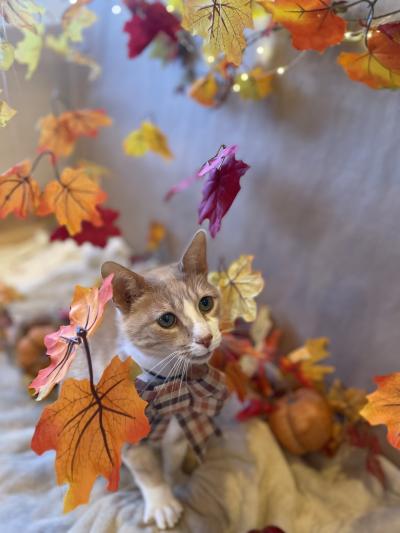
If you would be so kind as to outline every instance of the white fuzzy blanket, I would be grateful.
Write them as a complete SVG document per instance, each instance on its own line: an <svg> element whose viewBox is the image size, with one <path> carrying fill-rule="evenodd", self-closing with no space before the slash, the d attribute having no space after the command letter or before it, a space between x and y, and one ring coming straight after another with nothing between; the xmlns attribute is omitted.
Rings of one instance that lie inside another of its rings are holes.
<svg viewBox="0 0 400 533"><path fill-rule="evenodd" d="M383 491L378 481L365 471L363 452L345 447L335 458L322 461L317 469L296 458L285 456L264 422L258 420L245 424L236 423L227 411L222 422L224 437L211 442L206 460L177 491L186 506L183 518L174 531L181 533L239 533L273 524L279 526L287 533L346 533L400 531L400 471L383 457L382 464L387 480L387 490ZM101 478L95 485L90 503L66 515L62 515L62 501L65 488L56 486L53 467L54 453L47 453L38 458L29 448L35 424L43 407L28 398L19 372L8 355L0 352L0 533L90 533L151 533L155 528L141 526L142 504L140 495L128 473L123 468L120 489L117 493L108 493ZM23 302L14 310L20 319L32 313L39 295L41 311L51 304L68 303L74 284L97 274L99 263L111 253L121 259L128 254L118 240L103 252L58 243L50 248L46 241L37 239L34 256L17 247L9 248L6 256L3 248L0 252L3 279L16 282L25 279L25 292L36 296L33 300ZM24 268L18 273L12 267L12 263L25 254Z"/></svg>

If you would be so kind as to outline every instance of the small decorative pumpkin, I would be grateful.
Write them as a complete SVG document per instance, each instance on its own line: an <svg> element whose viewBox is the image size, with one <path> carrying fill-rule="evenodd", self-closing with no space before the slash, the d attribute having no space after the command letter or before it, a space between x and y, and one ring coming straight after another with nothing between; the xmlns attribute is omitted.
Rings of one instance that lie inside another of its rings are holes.
<svg viewBox="0 0 400 533"><path fill-rule="evenodd" d="M24 336L20 338L16 345L16 361L22 370L30 376L34 377L40 369L48 365L49 361L46 355L46 349L44 343L44 337L48 334L54 331L54 325L44 324L46 325L34 325L27 330Z"/></svg>
<svg viewBox="0 0 400 533"><path fill-rule="evenodd" d="M333 416L329 405L323 397L316 390L305 388L301 388L287 394L276 402L276 409L270 414L268 419L270 427L276 438L285 449L296 455L300 455L321 450L329 440L332 434L333 424Z"/></svg>

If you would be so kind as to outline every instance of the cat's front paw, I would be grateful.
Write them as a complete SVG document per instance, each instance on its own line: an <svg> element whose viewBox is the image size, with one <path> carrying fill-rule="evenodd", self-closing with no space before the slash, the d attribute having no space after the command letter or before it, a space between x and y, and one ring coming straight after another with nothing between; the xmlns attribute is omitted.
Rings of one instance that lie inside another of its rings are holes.
<svg viewBox="0 0 400 533"><path fill-rule="evenodd" d="M165 485L148 489L144 492L145 507L144 512L144 522L147 524L155 522L158 528L163 530L174 527L181 517L183 510L181 503L175 498L169 486Z"/></svg>

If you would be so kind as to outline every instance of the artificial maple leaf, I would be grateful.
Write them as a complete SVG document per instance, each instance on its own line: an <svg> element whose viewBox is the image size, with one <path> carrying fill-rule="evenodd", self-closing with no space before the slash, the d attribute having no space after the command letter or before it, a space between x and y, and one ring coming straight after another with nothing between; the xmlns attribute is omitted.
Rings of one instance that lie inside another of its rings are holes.
<svg viewBox="0 0 400 533"><path fill-rule="evenodd" d="M243 99L248 99L257 100L262 99L269 95L272 89L272 82L273 76L267 73L260 67L256 67L247 72L244 77L243 74L237 76L235 83L240 87L239 96Z"/></svg>
<svg viewBox="0 0 400 533"><path fill-rule="evenodd" d="M102 109L81 109L83 110L66 111L57 116L50 114L42 118L39 122L39 127L41 131L38 150L41 152L48 150L58 157L63 156L67 156L71 154L75 146L76 139L82 136L93 137L97 135L99 128L111 125L112 122L109 116Z"/></svg>
<svg viewBox="0 0 400 533"><path fill-rule="evenodd" d="M264 286L264 281L260 272L252 272L252 266L253 256L242 255L236 260L231 263L227 271L217 272L213 272L209 274L209 281L219 289L221 298L221 329L225 329L231 327L236 319L240 317L247 322L251 322L256 319L257 311L257 306L254 298L261 292Z"/></svg>
<svg viewBox="0 0 400 533"><path fill-rule="evenodd" d="M37 32L37 21L36 16L44 13L44 8L36 3L34 0L0 0L0 20L2 16L6 22L11 25L22 30L26 29L32 32Z"/></svg>
<svg viewBox="0 0 400 533"><path fill-rule="evenodd" d="M118 489L121 460L121 449L124 443L135 444L148 435L151 427L144 413L146 402L140 398L130 376L132 361L130 357L123 362L116 356L105 369L99 382L95 387L87 380L68 379L63 385L58 400L44 409L33 436L31 445L34 452L40 455L46 451L55 449L56 453L55 467L58 484L68 483L69 487L64 500L64 511L67 512L88 501L92 487L96 478L101 475L108 480L108 490L114 491Z"/></svg>
<svg viewBox="0 0 400 533"><path fill-rule="evenodd" d="M14 61L14 48L9 42L5 41L1 42L0 43L0 70L3 71L8 71L12 65Z"/></svg>
<svg viewBox="0 0 400 533"><path fill-rule="evenodd" d="M5 127L8 123L15 115L17 111L8 105L8 103L3 100L0 100L0 127ZM0 93L2 92L0 89Z"/></svg>
<svg viewBox="0 0 400 533"><path fill-rule="evenodd" d="M385 424L388 430L387 438L389 442L393 447L400 448L400 403L399 399L400 381L400 373L394 373L384 376L378 376L373 379L377 385L377 390L367 396L368 403L361 409L360 414L372 425Z"/></svg>
<svg viewBox="0 0 400 533"><path fill-rule="evenodd" d="M66 37L73 42L81 42L83 38L82 34L83 30L91 26L96 22L97 18L96 14L84 5L76 3L77 4L72 5L65 10L62 16L61 23Z"/></svg>
<svg viewBox="0 0 400 533"><path fill-rule="evenodd" d="M83 136L92 137L97 136L99 129L103 127L110 126L112 122L111 118L107 115L105 111L101 109L83 109L81 110L68 111L63 113L59 116L59 121L66 123L69 130L75 138Z"/></svg>
<svg viewBox="0 0 400 533"><path fill-rule="evenodd" d="M300 50L314 50L322 52L327 48L340 43L343 39L346 28L346 24L345 20L336 15L336 8L335 3L330 0L256 0L271 13L274 21L279 23L287 29L291 33L293 46Z"/></svg>
<svg viewBox="0 0 400 533"><path fill-rule="evenodd" d="M0 218L5 218L8 214L13 213L20 218L24 218L35 210L39 204L40 192L39 185L31 176L31 165L30 161L26 160L9 169L4 173L0 175Z"/></svg>
<svg viewBox="0 0 400 533"><path fill-rule="evenodd" d="M82 228L80 232L71 237L68 232L65 226L60 226L53 231L50 236L50 241L60 240L63 241L72 238L79 246L87 242L88 242L98 247L103 248L107 245L108 241L111 237L121 235L121 230L113 224L119 216L119 212L111 209L98 206L97 209L99 212L102 220L102 224L100 227L94 226L91 222L83 221L82 224Z"/></svg>
<svg viewBox="0 0 400 533"><path fill-rule="evenodd" d="M335 369L333 366L329 366L318 364L330 355L327 349L328 342L329 342L327 338L308 339L304 346L290 353L286 358L288 362L297 366L300 373L302 383L309 386L315 384L319 384L323 382L324 377L328 374L333 373Z"/></svg>
<svg viewBox="0 0 400 533"><path fill-rule="evenodd" d="M360 412L367 402L366 395L366 391L352 387L345 387L339 379L335 379L332 384L326 396L326 398L333 411L339 414L352 424L358 422L360 418Z"/></svg>
<svg viewBox="0 0 400 533"><path fill-rule="evenodd" d="M184 4L182 26L187 30L202 36L205 40L205 49L208 54L215 57L222 53L226 55L227 60L236 65L240 65L242 57L242 52L246 47L246 41L243 35L244 28L253 28L252 9L250 0L226 0L223 2L216 0L187 0Z"/></svg>
<svg viewBox="0 0 400 533"><path fill-rule="evenodd" d="M352 53L344 52L340 53L337 60L346 72L350 79L363 83L373 89L383 89L381 88L395 89L400 88L400 23L396 23L394 28L392 23L390 30L383 25L377 28L373 28L368 32L367 39L367 48L364 52L358 53Z"/></svg>
<svg viewBox="0 0 400 533"><path fill-rule="evenodd" d="M35 390L38 402L49 394L56 384L61 382L66 375L76 355L79 342L77 335L77 328L83 328L89 337L94 332L101 322L105 306L112 297L112 274L103 281L100 288L88 288L77 286L74 293L69 314L70 325L61 326L58 331L46 335L45 340L46 352L50 359L50 364L39 372L37 376L29 386Z"/></svg>
<svg viewBox="0 0 400 533"><path fill-rule="evenodd" d="M124 139L123 146L125 154L134 157L140 157L144 155L149 151L152 151L160 155L166 159L171 159L173 156L168 145L167 139L158 127L149 121L143 121L139 129L133 131Z"/></svg>
<svg viewBox="0 0 400 533"><path fill-rule="evenodd" d="M212 73L210 73L198 79L192 84L189 90L189 96L196 101L202 105L208 107L213 107L218 104L217 94L219 89L217 81L215 75Z"/></svg>
<svg viewBox="0 0 400 533"><path fill-rule="evenodd" d="M70 155L74 149L76 140L74 136L70 131L67 124L56 116L52 114L49 114L39 120L38 126L40 130L40 134L38 150L41 152L46 151L50 151L57 157L66 157Z"/></svg>
<svg viewBox="0 0 400 533"><path fill-rule="evenodd" d="M230 208L241 188L240 183L240 179L247 171L251 167L241 160L236 160L235 155L237 146L231 146L220 151L223 156L217 157L214 165L208 165L206 171L203 166L203 174L207 172L208 176L203 186L202 193L202 199L198 209L198 223L201 224L205 219L209 219L209 230L212 237L214 238L221 228L222 219Z"/></svg>
<svg viewBox="0 0 400 533"><path fill-rule="evenodd" d="M168 201L177 193L185 190L191 185L195 182L203 178L210 171L220 167L223 163L226 157L227 157L235 152L237 147L232 145L227 147L223 144L218 151L216 155L209 159L194 175L189 177L182 180L177 184L172 187L165 195L165 200Z"/></svg>
<svg viewBox="0 0 400 533"><path fill-rule="evenodd" d="M131 19L125 23L124 32L129 33L128 52L128 57L133 58L139 55L155 38L161 34L166 37L175 42L177 41L177 33L181 28L179 20L177 17L167 11L165 6L159 2L148 3L142 0L129 0L126 2L133 15Z"/></svg>
<svg viewBox="0 0 400 533"><path fill-rule="evenodd" d="M102 221L101 216L96 206L106 200L107 194L101 190L98 184L86 175L85 170L66 167L63 171L59 180L54 180L47 184L41 199L41 203L37 211L38 215L43 216L54 213L60 225L66 226L71 236L81 232L81 227L84 220L89 221L96 226L102 226Z"/></svg>
<svg viewBox="0 0 400 533"><path fill-rule="evenodd" d="M166 230L165 226L161 223L156 221L152 221L149 226L148 234L147 239L147 251L153 252L157 250L160 246L161 242L165 239L166 235Z"/></svg>
<svg viewBox="0 0 400 533"><path fill-rule="evenodd" d="M44 39L43 37L44 27L42 24L38 26L38 31L35 33L23 29L24 39L18 42L15 51L15 58L19 63L27 65L27 72L25 78L29 80L37 68L40 60Z"/></svg>

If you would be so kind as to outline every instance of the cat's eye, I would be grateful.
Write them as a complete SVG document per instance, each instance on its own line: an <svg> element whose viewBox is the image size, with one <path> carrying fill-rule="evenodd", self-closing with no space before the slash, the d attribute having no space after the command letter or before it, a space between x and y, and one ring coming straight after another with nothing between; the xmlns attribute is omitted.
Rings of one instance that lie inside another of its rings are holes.
<svg viewBox="0 0 400 533"><path fill-rule="evenodd" d="M157 320L158 324L163 328L167 329L173 327L176 323L177 319L175 315L172 313L164 313L164 314L160 316Z"/></svg>
<svg viewBox="0 0 400 533"><path fill-rule="evenodd" d="M210 296L204 296L204 297L200 299L198 306L200 311L204 313L211 311L214 306L214 301L212 297Z"/></svg>

